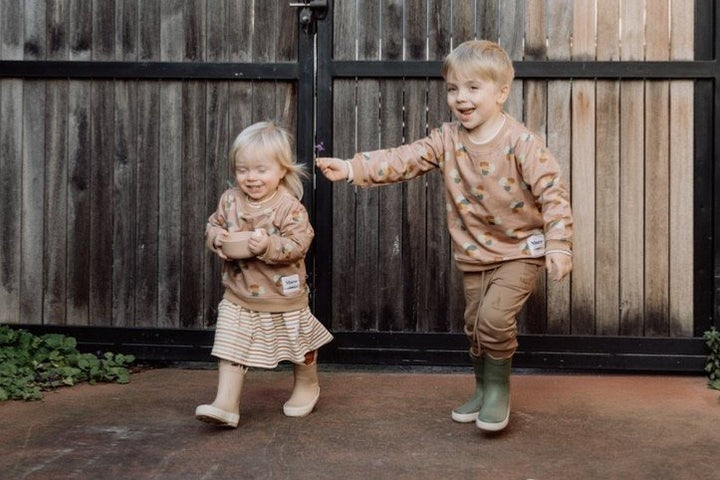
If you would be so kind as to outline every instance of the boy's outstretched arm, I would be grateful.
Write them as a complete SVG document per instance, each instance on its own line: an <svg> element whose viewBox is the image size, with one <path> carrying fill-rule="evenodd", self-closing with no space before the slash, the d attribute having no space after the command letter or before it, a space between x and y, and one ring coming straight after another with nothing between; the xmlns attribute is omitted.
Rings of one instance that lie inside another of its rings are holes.
<svg viewBox="0 0 720 480"><path fill-rule="evenodd" d="M334 181L344 180L348 178L349 172L348 162L339 158L325 157L320 157L315 160L316 165L327 179Z"/></svg>

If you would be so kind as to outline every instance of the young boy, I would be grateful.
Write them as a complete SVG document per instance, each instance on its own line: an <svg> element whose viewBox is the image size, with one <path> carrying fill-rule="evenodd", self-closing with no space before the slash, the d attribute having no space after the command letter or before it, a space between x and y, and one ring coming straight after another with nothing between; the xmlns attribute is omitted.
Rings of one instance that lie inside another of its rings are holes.
<svg viewBox="0 0 720 480"><path fill-rule="evenodd" d="M350 161L333 158L317 158L316 165L332 181L345 179L363 187L407 180L439 167L444 177L447 222L458 267L462 271L466 306L464 319L476 381L476 390L469 400L452 411L452 419L459 422L473 422L484 431L500 431L508 424L510 408L509 380L512 357L516 350L516 316L534 288L538 271L544 263L556 281L562 280L572 269L572 219L568 193L561 180L559 166L540 138L503 111L514 74L512 62L499 45L488 41L469 41L460 45L447 56L441 69L447 88L447 103L457 121L444 124L424 139L396 148L356 154Z"/></svg>

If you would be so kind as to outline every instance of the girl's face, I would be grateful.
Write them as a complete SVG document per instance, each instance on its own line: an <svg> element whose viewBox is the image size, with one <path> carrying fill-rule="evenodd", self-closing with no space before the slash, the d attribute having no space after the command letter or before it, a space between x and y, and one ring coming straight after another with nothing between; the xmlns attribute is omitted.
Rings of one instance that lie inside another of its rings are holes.
<svg viewBox="0 0 720 480"><path fill-rule="evenodd" d="M502 86L491 80L469 75L464 72L451 72L446 77L447 102L455 118L462 124L472 137L481 136L484 132L483 126L500 115L509 92L509 85Z"/></svg>
<svg viewBox="0 0 720 480"><path fill-rule="evenodd" d="M275 156L275 152L271 148L263 147L252 149L252 153L246 151L236 159L235 168L235 178L239 188L252 200L257 202L265 200L271 197L277 190L280 182L286 173L286 169L280 165Z"/></svg>

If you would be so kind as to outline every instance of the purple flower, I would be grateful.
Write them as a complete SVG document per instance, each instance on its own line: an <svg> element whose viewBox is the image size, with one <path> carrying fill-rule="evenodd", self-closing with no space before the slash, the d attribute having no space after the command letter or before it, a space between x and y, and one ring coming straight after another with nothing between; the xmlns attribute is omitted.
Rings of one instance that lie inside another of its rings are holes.
<svg viewBox="0 0 720 480"><path fill-rule="evenodd" d="M323 142L319 142L321 143L315 145L314 150L315 148L315 154L318 155L323 152L325 151Z"/></svg>

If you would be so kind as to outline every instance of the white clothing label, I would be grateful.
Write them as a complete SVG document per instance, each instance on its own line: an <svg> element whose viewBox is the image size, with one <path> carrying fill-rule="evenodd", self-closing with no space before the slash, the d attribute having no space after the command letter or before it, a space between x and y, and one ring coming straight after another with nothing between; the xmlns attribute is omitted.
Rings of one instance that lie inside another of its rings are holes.
<svg viewBox="0 0 720 480"><path fill-rule="evenodd" d="M543 234L535 234L527 237L527 245L529 250L532 257L538 257L543 255L545 251L545 238Z"/></svg>
<svg viewBox="0 0 720 480"><path fill-rule="evenodd" d="M281 278L283 293L288 294L295 293L300 291L300 285L299 274L283 277Z"/></svg>

